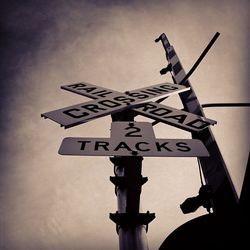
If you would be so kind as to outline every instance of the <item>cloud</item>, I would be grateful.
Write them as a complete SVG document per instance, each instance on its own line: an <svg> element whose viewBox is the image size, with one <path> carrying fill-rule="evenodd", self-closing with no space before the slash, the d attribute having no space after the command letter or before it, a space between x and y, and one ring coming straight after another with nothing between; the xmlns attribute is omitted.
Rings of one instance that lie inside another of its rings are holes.
<svg viewBox="0 0 250 250"><path fill-rule="evenodd" d="M154 43L154 39L163 32L167 34L176 48L185 67L189 69L212 36L217 30L221 32L221 36L209 54L192 76L192 81L202 102L210 102L245 98L249 98L248 70L245 66L249 63L247 38L247 2L234 3L211 1L179 1L98 1L21 1L5 1L1 14L3 33L1 44L1 56L3 64L1 68L1 145L1 204L4 235L1 244L14 250L29 249L99 249L117 249L118 241L114 225L108 218L108 213L116 211L116 199L112 184L107 180L113 173L112 165L106 158L69 158L56 155L62 139L67 136L109 136L110 118L105 118L68 130L63 130L56 124L40 118L41 113L69 105L86 101L86 98L59 90L60 85L80 81L84 81L121 91L133 89L166 81L158 72L166 63L161 45ZM160 244L164 236L176 227L191 217L184 217L177 211L179 203L189 195L196 195L199 185L199 178L194 159L144 159L144 172L151 179L143 188L143 208L157 213L160 219L150 225L148 237L153 250ZM158 137L175 136L181 138L188 135L182 131L163 125L158 125L155 130ZM177 100L173 98L168 102L176 106ZM192 177L192 183L182 177ZM228 144L222 135L227 150ZM229 117L227 110L222 114ZM233 120L227 117L227 122Z"/></svg>

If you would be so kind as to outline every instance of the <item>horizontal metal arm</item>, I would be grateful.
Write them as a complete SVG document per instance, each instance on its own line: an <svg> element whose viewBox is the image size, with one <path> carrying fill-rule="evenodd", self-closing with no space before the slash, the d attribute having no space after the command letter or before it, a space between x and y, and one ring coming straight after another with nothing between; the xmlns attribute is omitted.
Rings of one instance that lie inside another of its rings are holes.
<svg viewBox="0 0 250 250"><path fill-rule="evenodd" d="M207 104L202 104L201 106L203 107L201 108L217 107L250 107L250 103L211 103Z"/></svg>

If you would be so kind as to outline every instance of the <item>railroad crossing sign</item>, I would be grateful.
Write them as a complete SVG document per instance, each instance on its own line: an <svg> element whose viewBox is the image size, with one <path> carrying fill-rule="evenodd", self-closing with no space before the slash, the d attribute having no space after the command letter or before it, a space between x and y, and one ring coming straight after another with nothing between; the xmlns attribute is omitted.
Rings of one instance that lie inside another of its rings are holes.
<svg viewBox="0 0 250 250"><path fill-rule="evenodd" d="M212 187L214 194L213 200L215 211L225 212L228 208L233 211L236 199L234 198L223 160L218 147L208 125L214 125L216 121L205 118L201 107L188 79L192 70L186 75L184 70L174 49L170 44L164 33L156 41L162 41L169 65L160 72L163 73L169 71L175 84L163 83L123 93L83 82L66 85L62 86L62 89L94 99L94 101L78 104L42 114L43 118L48 118L58 123L65 128L69 128L103 116L117 113L111 125L111 134L110 138L69 137L64 139L59 150L59 154L66 155L91 156L120 156L109 159L114 165L115 176L110 177L111 182L115 185L117 194L118 210L115 214L110 214L110 218L117 224L121 249L146 249L146 244L143 243L145 228L140 225L147 225L155 216L149 213L140 213L140 200L141 186L148 180L141 173L142 156L173 157L199 157L205 179ZM126 110L133 114L139 114L181 129L191 132L193 139L160 139L155 137L151 123L142 122L126 121L129 116L125 118L120 112ZM160 104L161 100L153 101L160 96L165 97L178 93L185 110L180 110Z"/></svg>
<svg viewBox="0 0 250 250"><path fill-rule="evenodd" d="M52 119L66 128L72 127L89 121L96 118L128 109L132 109L137 113L188 131L197 132L216 122L212 120L180 110L175 109L155 102L148 102L149 100L157 98L161 95L165 97L174 94L184 92L191 89L189 87L168 83L159 84L123 93L100 87L96 85L81 82L62 86L62 89L85 96L92 98L96 100L67 107L42 114L43 117ZM75 138L69 137L64 139L59 150L59 154L66 155L97 156L141 156L172 157L191 157L196 156L205 157L209 156L207 149L200 140L182 139L157 139L155 137L151 123L139 123L132 122L128 123L120 122L113 122L111 126L111 138Z"/></svg>
<svg viewBox="0 0 250 250"><path fill-rule="evenodd" d="M111 125L111 138L77 138L69 137L64 139L59 150L59 154L66 155L96 156L126 156L169 157L185 157L200 156L207 157L209 154L206 148L201 141L193 139L156 139L153 130L151 123L143 122L113 122Z"/></svg>
<svg viewBox="0 0 250 250"><path fill-rule="evenodd" d="M49 118L59 123L66 128L67 128L87 122L93 119L124 110L131 107L136 106L155 97L162 96L168 96L174 93L179 93L190 89L183 86L179 86L169 83L164 83L141 89L132 91L125 94L117 93L114 91L109 91L111 92L108 97L102 97L94 101L87 102L56 110L43 114L44 117ZM93 88L84 89L85 92L90 92ZM82 86L80 90L82 93ZM96 95L96 92L93 93ZM75 88L75 86L72 87Z"/></svg>
<svg viewBox="0 0 250 250"><path fill-rule="evenodd" d="M89 121L93 119L131 108L137 113L147 117L152 118L167 124L192 132L198 132L210 125L214 125L216 121L181 110L176 109L154 102L147 102L148 100L156 98L160 96L168 96L187 91L191 88L175 84L167 83L159 84L123 93L104 88L91 84L82 82L63 86L62 89L85 96L92 98L97 100L79 104L49 112L42 114L43 117L48 118L60 124L65 128L69 128Z"/></svg>

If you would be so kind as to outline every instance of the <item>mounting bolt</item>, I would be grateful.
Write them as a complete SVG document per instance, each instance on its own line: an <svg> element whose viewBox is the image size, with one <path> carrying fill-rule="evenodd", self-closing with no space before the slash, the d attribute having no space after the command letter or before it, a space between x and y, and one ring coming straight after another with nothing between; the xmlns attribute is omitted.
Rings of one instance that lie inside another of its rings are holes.
<svg viewBox="0 0 250 250"><path fill-rule="evenodd" d="M139 155L138 154L138 152L134 150L131 152L133 156Z"/></svg>

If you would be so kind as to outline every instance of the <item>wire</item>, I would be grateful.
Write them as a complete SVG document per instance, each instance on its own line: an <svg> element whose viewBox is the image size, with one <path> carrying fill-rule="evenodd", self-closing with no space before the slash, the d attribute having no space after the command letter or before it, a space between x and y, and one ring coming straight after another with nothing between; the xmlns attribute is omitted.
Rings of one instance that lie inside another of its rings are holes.
<svg viewBox="0 0 250 250"><path fill-rule="evenodd" d="M200 105L203 107L201 108L217 107L250 107L250 103L212 103L208 104L204 104Z"/></svg>
<svg viewBox="0 0 250 250"><path fill-rule="evenodd" d="M195 70L198 66L202 60L206 55L209 50L213 45L219 36L220 34L221 33L217 32L216 33L207 46L202 53L193 66L183 79L179 84L182 84L187 81L187 80Z"/></svg>
<svg viewBox="0 0 250 250"><path fill-rule="evenodd" d="M177 84L182 84L188 80L188 79L195 70L206 55L211 47L212 47L215 42L221 33L217 32L216 33L204 50L195 63L186 75L181 81L181 82ZM166 99L168 97L164 97L159 99L155 102L160 103ZM175 80L175 79L171 71L171 73L174 83L176 83Z"/></svg>
<svg viewBox="0 0 250 250"><path fill-rule="evenodd" d="M201 166L199 158L197 158L198 163L199 173L202 187L203 186L204 186L203 178L202 177L202 173Z"/></svg>

